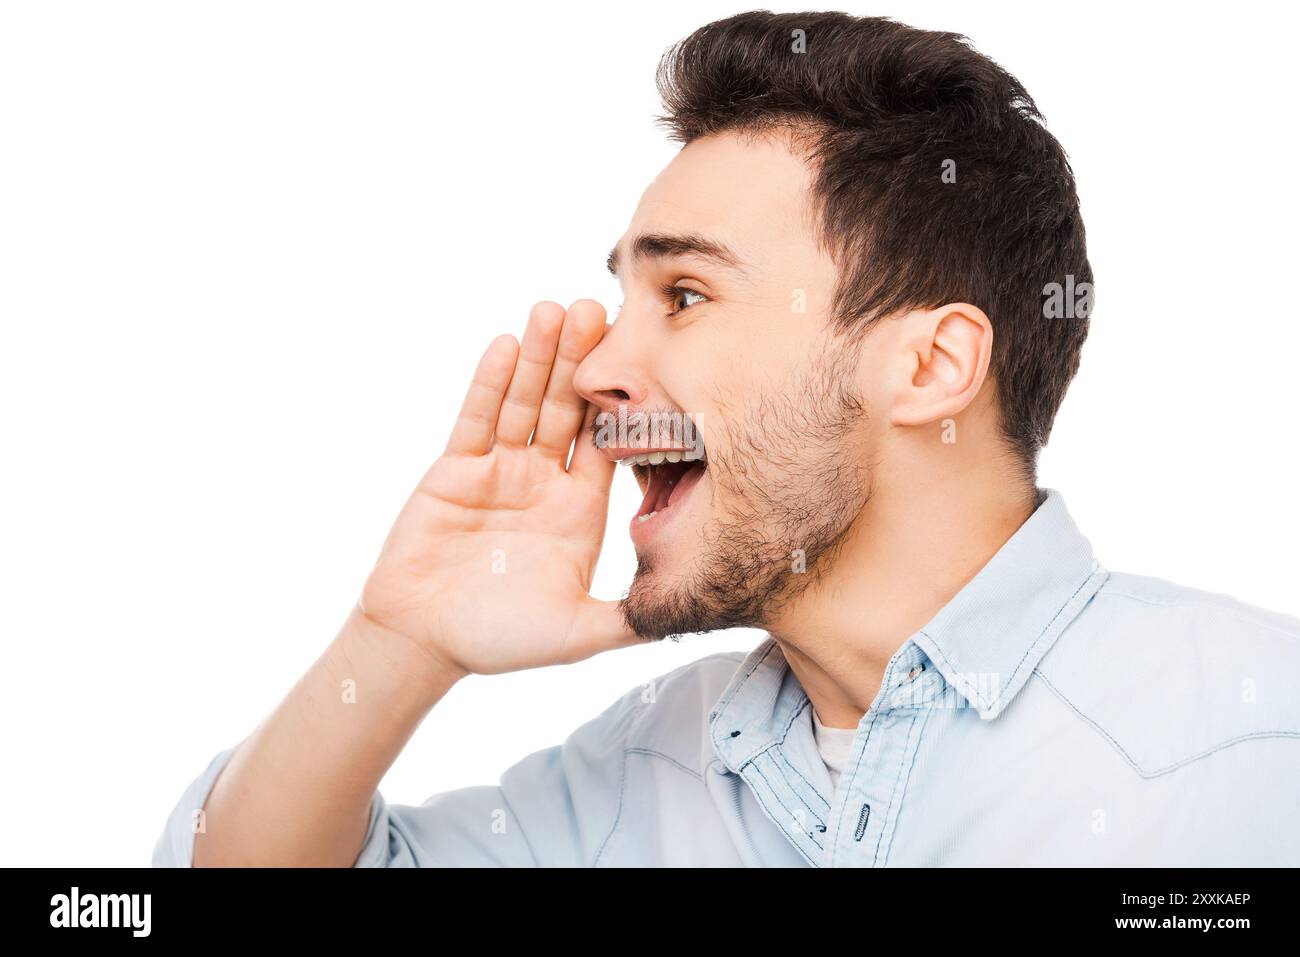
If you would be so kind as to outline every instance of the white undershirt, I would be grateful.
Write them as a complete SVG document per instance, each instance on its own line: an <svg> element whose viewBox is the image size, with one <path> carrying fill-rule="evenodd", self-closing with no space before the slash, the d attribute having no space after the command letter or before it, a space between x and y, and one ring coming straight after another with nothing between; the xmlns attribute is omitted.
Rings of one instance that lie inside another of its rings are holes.
<svg viewBox="0 0 1300 957"><path fill-rule="evenodd" d="M848 760L850 751L857 729L828 727L821 723L814 709L810 708L813 715L814 736L819 753L829 772L833 787L837 787L841 772Z"/></svg>

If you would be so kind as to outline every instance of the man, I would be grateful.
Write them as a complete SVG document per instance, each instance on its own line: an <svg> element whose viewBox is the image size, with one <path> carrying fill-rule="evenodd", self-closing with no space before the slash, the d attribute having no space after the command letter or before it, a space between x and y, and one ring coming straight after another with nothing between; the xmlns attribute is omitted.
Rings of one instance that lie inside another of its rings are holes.
<svg viewBox="0 0 1300 957"><path fill-rule="evenodd" d="M1055 491L1038 489L1034 464L1078 363L1091 309L1092 278L1071 168L1021 84L958 37L850 15L748 13L704 27L668 52L659 76L669 128L684 147L646 191L609 261L625 295L614 324L593 301L535 306L520 343L502 336L484 353L445 451L409 498L344 628L283 702L246 740L216 756L180 799L154 854L157 865L1179 865L1300 863L1299 621L1215 595L1103 569ZM455 789L417 806L388 805L376 786L418 724L458 679L573 661L649 639L737 626L761 626L769 635L750 655L714 654L628 692L562 742L507 768L498 785ZM616 461L628 462L646 497L630 527L640 564L624 601L589 597ZM343 702L345 681L365 692ZM651 415L677 428L646 429Z"/></svg>

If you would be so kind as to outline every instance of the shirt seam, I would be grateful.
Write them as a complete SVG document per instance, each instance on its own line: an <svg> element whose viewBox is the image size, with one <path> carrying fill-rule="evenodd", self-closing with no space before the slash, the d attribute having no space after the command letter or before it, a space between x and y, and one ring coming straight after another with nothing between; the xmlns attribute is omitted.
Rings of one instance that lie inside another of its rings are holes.
<svg viewBox="0 0 1300 957"><path fill-rule="evenodd" d="M756 773L762 778L764 783L776 801L790 818L794 820L795 812L787 806L777 793L755 759L751 759L747 764L751 765ZM819 850L824 851L823 845L810 835L806 835L818 848ZM800 852L813 863L816 863L799 846L797 842L793 842ZM754 758L756 758L767 752L770 748L776 746L774 743ZM766 802L763 801L764 807L766 808ZM779 764L776 769L780 771ZM762 796L760 795L760 801L762 801ZM806 807L806 802L802 802ZM785 831L784 826L781 830ZM813 810L809 808L810 813ZM786 782L788 787L788 779ZM769 808L768 813L771 813ZM784 777L784 772L780 772L782 773Z"/></svg>
<svg viewBox="0 0 1300 957"><path fill-rule="evenodd" d="M784 743L794 722L804 710L812 704L805 694L803 703L796 709L777 743L782 746L779 750L780 762L787 767L815 794L826 804L828 812L831 806L812 783L787 759L784 748ZM778 769L786 779L786 783L799 796L801 801L817 819L818 823L824 827L826 823L818 813L809 805L792 785L784 769L778 765Z"/></svg>
<svg viewBox="0 0 1300 957"><path fill-rule="evenodd" d="M618 802L614 819L593 860L593 867L598 865L621 822L625 799L627 779L627 759L630 752L644 753L658 756L701 781L702 777L667 755L647 746L630 744L623 747L621 758ZM738 661L735 652L720 652L679 666L664 676L656 696L671 685L683 674L696 669L705 661L715 658L729 658L740 666L748 655L742 653ZM726 697L725 702L718 704L714 709L719 715L735 696L744 682L771 652L771 647ZM648 712L647 708L638 708L636 716L628 725L625 734L629 737L635 736L641 728Z"/></svg>
<svg viewBox="0 0 1300 957"><path fill-rule="evenodd" d="M1124 598L1157 607L1176 608L1210 608L1216 610L1237 623L1279 633L1293 640L1300 640L1300 636L1297 632L1268 623L1258 621L1242 615L1233 609L1209 600L1164 601L1134 594L1117 588L1107 588L1103 595Z"/></svg>
<svg viewBox="0 0 1300 957"><path fill-rule="evenodd" d="M1094 589L1090 596L1095 594L1108 576L1108 572L1104 570L1094 570L1076 589L1040 633L1021 658L1011 676L1005 684L999 694L999 698L1004 694L1006 689L1010 687L1032 653L1043 641L1046 636L1077 600L1089 584L1098 579L1098 589ZM1077 615L1077 610L1063 626L1061 632Z"/></svg>
<svg viewBox="0 0 1300 957"><path fill-rule="evenodd" d="M1094 719L1085 714L1058 688L1047 677L1041 670L1035 668L1032 675L1037 677L1079 718L1099 733L1141 777L1151 779L1173 771L1207 757L1235 744L1259 738L1300 738L1300 731L1281 730L1253 732L1232 737L1209 748L1160 768L1148 771L1138 764L1124 747Z"/></svg>
<svg viewBox="0 0 1300 957"><path fill-rule="evenodd" d="M780 765L784 764L789 765L798 775L798 772L785 757L784 751L773 745L773 749L768 749L769 755L774 748L778 751L780 762L773 758L776 769L782 776L786 785L796 797L813 816L819 826L825 827L826 823L818 812L812 808L790 781L785 769ZM800 774L800 779L807 781ZM818 793L814 787L813 789L814 793Z"/></svg>
<svg viewBox="0 0 1300 957"><path fill-rule="evenodd" d="M854 762L850 781L855 780L862 762L869 747L870 738L881 715L877 713L872 716L867 728L867 733L857 758ZM843 832L845 816L848 812L849 803L846 797L841 808L841 812L831 849L830 867L834 867L840 844L839 835ZM843 771L840 776L843 778Z"/></svg>
<svg viewBox="0 0 1300 957"><path fill-rule="evenodd" d="M895 796L898 792L899 783L903 778L904 768L909 768L914 758L914 749L908 747L912 741L918 715L912 713L904 743L906 748L900 761L899 765L884 816L881 822L881 826L873 856L873 863L883 867L883 861L879 861L881 846L886 830L890 824L890 812L893 808ZM893 836L891 832L891 841L885 848L886 858L892 845ZM904 792L907 787L904 780ZM902 803L900 794L900 809Z"/></svg>
<svg viewBox="0 0 1300 957"><path fill-rule="evenodd" d="M1027 648L1011 674L999 687L997 699L1001 703L1006 692L1014 683L1016 677L1024 667L1025 662L1076 600L1088 584L1100 577L1103 583L1109 573L1103 570L1091 572L1079 585L1053 616L1043 627L1032 643ZM942 659L942 664L955 673L958 670L953 667L937 637L927 631L922 630ZM992 710L994 705L986 700L985 696L979 689L973 689L972 693L984 711ZM997 709L999 713L1005 708L1005 702ZM1069 625L1068 621L1061 631ZM1069 619L1073 621L1077 614ZM1095 589L1092 595L1097 594Z"/></svg>
<svg viewBox="0 0 1300 957"><path fill-rule="evenodd" d="M907 789L910 783L911 771L915 764L917 750L919 749L921 739L924 735L924 729L933 714L932 709L925 709L920 718L920 725L916 732L916 746L911 749L910 762L907 776L903 781L903 790L899 800L900 816L905 803ZM892 851L894 838L897 834L898 822L896 819L890 840L886 846L884 858L880 863L882 867L887 866L889 856Z"/></svg>
<svg viewBox="0 0 1300 957"><path fill-rule="evenodd" d="M813 866L817 866L815 860L810 856L806 852L800 845L798 842L790 842L809 864ZM761 793L755 792L760 803L766 812L771 816L772 814L771 809ZM759 771L760 775L761 777L761 771Z"/></svg>
<svg viewBox="0 0 1300 957"><path fill-rule="evenodd" d="M620 771L619 793L618 802L613 822L609 831L601 843L591 865L595 868L598 864L619 825L623 808L627 773L627 755L629 749L625 747L622 752Z"/></svg>
<svg viewBox="0 0 1300 957"><path fill-rule="evenodd" d="M656 756L668 762L685 773L693 777L698 781L703 781L703 775L674 758L660 751L644 746L629 746L625 749L625 753L635 753Z"/></svg>

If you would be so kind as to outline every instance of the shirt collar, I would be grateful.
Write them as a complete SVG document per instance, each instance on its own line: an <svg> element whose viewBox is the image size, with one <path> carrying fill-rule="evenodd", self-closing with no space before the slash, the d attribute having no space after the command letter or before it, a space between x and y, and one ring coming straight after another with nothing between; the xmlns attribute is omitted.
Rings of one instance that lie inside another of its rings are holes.
<svg viewBox="0 0 1300 957"><path fill-rule="evenodd" d="M1059 492L1048 489L1040 491L1040 506L973 579L913 637L954 689L969 701L985 719L994 718L1006 708L1059 635L1071 623L1109 576L1093 556L1091 545L1074 523Z"/></svg>
<svg viewBox="0 0 1300 957"><path fill-rule="evenodd" d="M1104 582L1108 574L1093 557L1091 546L1072 520L1060 493L1052 489L1040 490L1038 508L968 584L896 652L885 675L886 687L898 685L896 674L916 668L922 651L953 689L988 721L998 716L1024 685L1033 669ZM807 699L774 639L769 636L746 656L710 713L710 734L716 754L735 771L772 743L782 741Z"/></svg>

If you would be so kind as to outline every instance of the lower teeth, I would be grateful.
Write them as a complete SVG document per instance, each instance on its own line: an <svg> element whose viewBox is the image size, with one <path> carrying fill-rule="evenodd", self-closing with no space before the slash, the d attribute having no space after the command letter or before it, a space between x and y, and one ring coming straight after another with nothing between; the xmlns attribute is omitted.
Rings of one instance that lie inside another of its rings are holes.
<svg viewBox="0 0 1300 957"><path fill-rule="evenodd" d="M650 513L638 516L637 519L638 523L644 522L651 518L658 513L657 510Z"/></svg>

